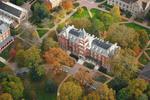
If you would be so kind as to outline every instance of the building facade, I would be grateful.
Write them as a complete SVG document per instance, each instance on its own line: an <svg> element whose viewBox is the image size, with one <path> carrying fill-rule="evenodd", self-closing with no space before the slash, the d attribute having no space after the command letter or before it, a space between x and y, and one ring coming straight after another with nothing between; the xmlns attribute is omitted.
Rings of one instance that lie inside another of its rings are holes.
<svg viewBox="0 0 150 100"><path fill-rule="evenodd" d="M123 10L128 11L132 13L132 15L141 17L146 15L150 9L150 0L107 0L107 3L110 5L119 5L119 7Z"/></svg>
<svg viewBox="0 0 150 100"><path fill-rule="evenodd" d="M9 26L1 21L0 22L0 53L8 46L14 41L14 39L10 34L10 30Z"/></svg>
<svg viewBox="0 0 150 100"><path fill-rule="evenodd" d="M60 6L60 5L62 2L62 0L44 0L51 8L49 9L52 9L56 7Z"/></svg>
<svg viewBox="0 0 150 100"><path fill-rule="evenodd" d="M107 42L101 39L99 39L93 35L92 36L86 32L85 31L84 29L77 29L73 26L67 26L69 27L65 27L59 35L58 33L58 40L61 47L62 48L66 50L68 50L72 53L76 55L84 60L89 60L96 63L96 65L99 65L104 67L109 71L111 69L107 62L113 56L114 56L120 47L115 44L109 43L107 40Z"/></svg>
<svg viewBox="0 0 150 100"><path fill-rule="evenodd" d="M28 15L28 11L24 9L9 2L1 1L0 2L0 20L4 22L5 23L6 23L15 28L21 24L21 22L25 20L26 18L27 20Z"/></svg>

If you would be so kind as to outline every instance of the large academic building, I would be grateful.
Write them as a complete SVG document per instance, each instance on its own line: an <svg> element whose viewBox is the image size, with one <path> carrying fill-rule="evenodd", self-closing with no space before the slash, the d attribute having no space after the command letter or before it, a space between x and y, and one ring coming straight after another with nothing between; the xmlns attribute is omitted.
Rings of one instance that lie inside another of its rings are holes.
<svg viewBox="0 0 150 100"><path fill-rule="evenodd" d="M27 20L28 14L27 10L25 10L25 9L11 3L10 2L0 1L0 20L15 28L19 26L23 20L24 21L26 18Z"/></svg>
<svg viewBox="0 0 150 100"><path fill-rule="evenodd" d="M68 26L64 28L60 34L58 34L58 40L61 47L62 48L66 50L68 50L72 53L76 55L84 60L89 60L96 63L98 65L105 67L108 71L111 70L111 69L107 62L111 57L115 55L120 48L121 47L117 46L117 42L116 44L113 44L98 38L93 35L88 34L84 29L78 29L73 26Z"/></svg>
<svg viewBox="0 0 150 100"><path fill-rule="evenodd" d="M107 3L110 5L119 5L120 8L126 11L128 11L132 13L132 15L142 17L140 16L145 16L148 12L150 9L150 0L107 0Z"/></svg>
<svg viewBox="0 0 150 100"><path fill-rule="evenodd" d="M1 21L0 22L0 53L14 41L14 38L12 37L10 33L10 29L9 26Z"/></svg>

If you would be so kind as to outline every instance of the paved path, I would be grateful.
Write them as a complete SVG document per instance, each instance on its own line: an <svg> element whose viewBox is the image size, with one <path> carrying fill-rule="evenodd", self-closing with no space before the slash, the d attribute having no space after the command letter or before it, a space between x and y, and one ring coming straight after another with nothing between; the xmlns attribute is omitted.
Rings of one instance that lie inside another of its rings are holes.
<svg viewBox="0 0 150 100"><path fill-rule="evenodd" d="M4 63L4 64L9 66L10 65L9 62L7 62L4 58L0 57L0 62Z"/></svg>
<svg viewBox="0 0 150 100"><path fill-rule="evenodd" d="M56 30L58 26L59 25L63 23L73 15L78 9L79 8L81 7L79 6L73 10L69 15L65 16L66 17L63 19L57 24L52 28L50 29L49 30L47 33L44 33L46 34L42 36L41 39L42 40L47 37L52 30Z"/></svg>

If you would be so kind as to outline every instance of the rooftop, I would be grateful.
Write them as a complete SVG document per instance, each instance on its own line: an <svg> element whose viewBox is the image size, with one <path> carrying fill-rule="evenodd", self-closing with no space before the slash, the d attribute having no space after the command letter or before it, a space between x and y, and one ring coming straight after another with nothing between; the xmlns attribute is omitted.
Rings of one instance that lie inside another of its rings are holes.
<svg viewBox="0 0 150 100"><path fill-rule="evenodd" d="M112 44L104 42L97 39L94 39L92 43L93 44L104 49L108 49L112 46L110 45Z"/></svg>
<svg viewBox="0 0 150 100"><path fill-rule="evenodd" d="M0 34L2 34L6 32L7 30L8 32L9 27L4 23L1 21L0 22Z"/></svg>
<svg viewBox="0 0 150 100"><path fill-rule="evenodd" d="M1 1L0 2L0 9L9 13L17 17L20 17L21 13L21 11L12 6L8 5L5 3Z"/></svg>
<svg viewBox="0 0 150 100"><path fill-rule="evenodd" d="M137 1L139 0L120 0L127 3L132 3Z"/></svg>

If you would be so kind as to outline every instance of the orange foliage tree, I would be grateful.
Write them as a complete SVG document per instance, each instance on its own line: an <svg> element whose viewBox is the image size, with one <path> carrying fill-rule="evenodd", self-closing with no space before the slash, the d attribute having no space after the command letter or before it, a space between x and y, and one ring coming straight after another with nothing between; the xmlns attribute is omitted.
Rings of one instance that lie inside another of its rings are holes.
<svg viewBox="0 0 150 100"><path fill-rule="evenodd" d="M65 10L69 10L73 8L73 1L71 0L65 0L64 2L63 0L62 6Z"/></svg>
<svg viewBox="0 0 150 100"><path fill-rule="evenodd" d="M66 66L70 66L70 67L74 65L75 62L74 61L69 55L67 55L65 51L64 51L60 48L50 48L49 50L44 53L44 56L45 60L48 64L52 66L52 69L57 71L60 70L61 66L66 65Z"/></svg>

